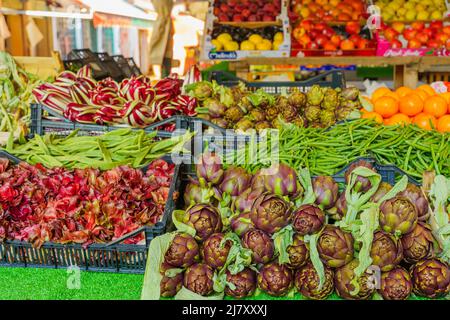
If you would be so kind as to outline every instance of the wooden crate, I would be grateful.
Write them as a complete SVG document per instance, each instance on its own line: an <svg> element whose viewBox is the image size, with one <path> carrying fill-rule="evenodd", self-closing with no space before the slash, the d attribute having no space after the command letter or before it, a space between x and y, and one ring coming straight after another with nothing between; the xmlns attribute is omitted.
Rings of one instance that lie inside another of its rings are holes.
<svg viewBox="0 0 450 320"><path fill-rule="evenodd" d="M18 65L28 72L37 75L40 79L45 80L50 77L54 77L58 75L64 68L59 52L53 52L51 57L37 57L19 56L15 56L14 58Z"/></svg>

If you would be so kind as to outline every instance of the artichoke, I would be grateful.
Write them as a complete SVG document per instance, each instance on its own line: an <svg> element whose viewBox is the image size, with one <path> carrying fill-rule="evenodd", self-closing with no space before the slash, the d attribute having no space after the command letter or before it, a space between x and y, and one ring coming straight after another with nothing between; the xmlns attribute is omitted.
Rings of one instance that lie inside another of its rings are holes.
<svg viewBox="0 0 450 320"><path fill-rule="evenodd" d="M230 222L230 226L234 233L235 233L240 237L246 232L249 230L254 228L254 226L251 220L248 211L237 216L232 217Z"/></svg>
<svg viewBox="0 0 450 320"><path fill-rule="evenodd" d="M174 238L165 254L165 262L169 264L174 267L183 268L187 267L198 261L200 259L199 252L199 247L197 243L193 237L188 234L184 233L178 233Z"/></svg>
<svg viewBox="0 0 450 320"><path fill-rule="evenodd" d="M296 107L292 105L288 105L279 110L281 110L281 112L282 116L285 120L290 121L297 117L299 113Z"/></svg>
<svg viewBox="0 0 450 320"><path fill-rule="evenodd" d="M418 215L418 221L426 221L429 216L429 205L428 201L426 197L420 188L414 184L408 183L407 188L398 195L403 196L410 200L416 207Z"/></svg>
<svg viewBox="0 0 450 320"><path fill-rule="evenodd" d="M344 89L341 93L341 97L346 100L355 101L358 99L359 95L359 90L355 87L351 87Z"/></svg>
<svg viewBox="0 0 450 320"><path fill-rule="evenodd" d="M281 265L275 262L271 262L271 263L264 265L259 272L257 278L258 288L273 296L283 296L287 294L291 288L293 283L293 278L292 271L284 265Z"/></svg>
<svg viewBox="0 0 450 320"><path fill-rule="evenodd" d="M258 122L266 120L266 118L264 112L260 110L255 108L256 109L251 110L250 113L250 117L253 121Z"/></svg>
<svg viewBox="0 0 450 320"><path fill-rule="evenodd" d="M225 241L222 246L222 242L224 239L224 234L220 233L213 233L203 244L202 249L201 254L202 252L203 261L210 266L215 269L220 269L224 266L228 256L232 243L230 240Z"/></svg>
<svg viewBox="0 0 450 320"><path fill-rule="evenodd" d="M231 123L235 123L242 119L243 115L244 117L244 113L242 110L239 106L234 106L229 108L225 111L225 112L224 116L227 121Z"/></svg>
<svg viewBox="0 0 450 320"><path fill-rule="evenodd" d="M183 283L184 275L181 271L181 273L177 273L175 276L171 277L166 276L165 273L168 270L173 268L172 266L166 263L165 263L161 265L161 270L160 270L162 277L160 284L160 295L163 297L172 297L176 295L177 293L181 288Z"/></svg>
<svg viewBox="0 0 450 320"><path fill-rule="evenodd" d="M237 212L241 213L250 212L256 199L262 194L264 193L264 189L262 188L257 188L249 187L233 200L232 207L233 212ZM252 182L254 181L253 179Z"/></svg>
<svg viewBox="0 0 450 320"><path fill-rule="evenodd" d="M267 192L260 195L254 202L250 214L250 218L255 227L270 234L277 232L283 228L289 223L291 212L290 204L279 196Z"/></svg>
<svg viewBox="0 0 450 320"><path fill-rule="evenodd" d="M186 269L184 277L184 287L202 296L206 296L212 293L214 284L213 280L214 272L212 268L206 264L202 263L196 263Z"/></svg>
<svg viewBox="0 0 450 320"><path fill-rule="evenodd" d="M291 245L288 246L286 250L288 254L289 258L289 262L287 266L292 269L297 269L305 265L309 258L309 251L301 235L296 232L293 237L293 241Z"/></svg>
<svg viewBox="0 0 450 320"><path fill-rule="evenodd" d="M323 209L328 209L332 208L335 204L338 198L339 194L339 187L335 180L330 176L318 176L312 180L312 184L314 192L316 199L315 203Z"/></svg>
<svg viewBox="0 0 450 320"><path fill-rule="evenodd" d="M323 300L327 298L333 292L334 288L334 273L330 268L324 267L325 277L323 285L319 291L319 277L312 263L309 263L303 267L296 272L295 277L295 285L299 293L306 297L310 299L319 300Z"/></svg>
<svg viewBox="0 0 450 320"><path fill-rule="evenodd" d="M374 234L374 238L372 244L370 255L373 260L373 265L380 267L381 271L385 272L392 270L395 266L399 264L403 257L403 250L401 241L396 238L390 234L380 231L379 231Z"/></svg>
<svg viewBox="0 0 450 320"><path fill-rule="evenodd" d="M332 88L327 88L325 91L322 107L326 110L330 111L334 113L334 110L338 107L339 103L339 95L337 91Z"/></svg>
<svg viewBox="0 0 450 320"><path fill-rule="evenodd" d="M336 117L334 111L324 110L322 110L319 116L320 124L321 122L322 126L326 128L332 126L336 121Z"/></svg>
<svg viewBox="0 0 450 320"><path fill-rule="evenodd" d="M237 122L235 126L235 130L244 131L244 132L248 130L253 128L254 124L252 121L246 118L243 118Z"/></svg>
<svg viewBox="0 0 450 320"><path fill-rule="evenodd" d="M211 121L211 122L216 125L220 127L221 128L228 128L228 121L223 118L214 118L209 120Z"/></svg>
<svg viewBox="0 0 450 320"><path fill-rule="evenodd" d="M331 225L327 225L318 238L317 249L319 253L320 258L324 264L331 268L338 268L343 266L353 260L354 246L354 240L352 234L341 230L340 228Z"/></svg>
<svg viewBox="0 0 450 320"><path fill-rule="evenodd" d="M292 218L292 225L294 230L301 235L310 235L315 233L321 230L325 222L325 215L323 211L319 208L313 205L302 205L293 213Z"/></svg>
<svg viewBox="0 0 450 320"><path fill-rule="evenodd" d="M225 289L225 294L234 298L241 299L253 295L256 289L256 283L257 279L256 272L249 268L245 268L242 271L234 275L232 275L227 269L226 276L226 282L232 284L236 287L232 290L228 284Z"/></svg>
<svg viewBox="0 0 450 320"><path fill-rule="evenodd" d="M345 173L345 181L348 186L350 183L351 172L358 167L365 167L375 172L377 172L376 171L372 164L364 160L360 160L351 164L348 168ZM371 183L368 178L360 176L358 176L354 185L353 188L354 191L363 193L368 191L372 186Z"/></svg>
<svg viewBox="0 0 450 320"><path fill-rule="evenodd" d="M381 276L381 283L380 287L379 292L385 300L406 300L410 295L412 291L412 283L411 278L408 272L404 269L400 267L397 267L390 271L384 272Z"/></svg>
<svg viewBox="0 0 450 320"><path fill-rule="evenodd" d="M183 197L185 205L188 207L191 205L203 202L202 199L202 189L200 186L197 182L191 182L187 184Z"/></svg>
<svg viewBox="0 0 450 320"><path fill-rule="evenodd" d="M205 152L199 159L198 163L195 165L196 171L197 176L201 185L209 184L214 185L219 184L222 180L224 176L224 171L222 166L222 162L221 158L213 153Z"/></svg>
<svg viewBox="0 0 450 320"><path fill-rule="evenodd" d="M203 107L207 108L208 109L208 113L212 118L216 118L224 116L227 109L226 108L221 102L213 98L207 98L203 103Z"/></svg>
<svg viewBox="0 0 450 320"><path fill-rule="evenodd" d="M192 92L194 97L200 100L204 100L212 96L213 95L213 91L212 84L209 82L205 81L201 81L194 84L193 85L193 90Z"/></svg>
<svg viewBox="0 0 450 320"><path fill-rule="evenodd" d="M270 107L266 110L266 120L271 121L275 120L278 116L279 114L279 110L274 106Z"/></svg>
<svg viewBox="0 0 450 320"><path fill-rule="evenodd" d="M252 176L245 171L245 169L236 167L230 167L225 171L222 183L220 185L221 192L225 192L232 196L238 196L245 190L249 187L252 179Z"/></svg>
<svg viewBox="0 0 450 320"><path fill-rule="evenodd" d="M356 289L352 282L355 277L354 269L358 267L359 262L356 258L349 263L340 268L335 271L335 286L337 294L341 297L348 300L366 300L372 297L375 290L375 284L373 283L371 275L367 273L367 272L360 276L357 281L359 286L359 292L355 295L352 294L355 289Z"/></svg>
<svg viewBox="0 0 450 320"><path fill-rule="evenodd" d="M379 219L381 228L385 231L393 234L397 234L404 235L412 231L415 227L417 223L418 217L417 211L415 206L411 201L404 197L397 196L389 200L383 202L380 207L380 215Z"/></svg>
<svg viewBox="0 0 450 320"><path fill-rule="evenodd" d="M297 117L290 121L290 122L298 127L306 127L307 125L307 123L305 119L301 116L297 116Z"/></svg>
<svg viewBox="0 0 450 320"><path fill-rule="evenodd" d="M450 273L449 266L444 262L438 259L428 259L420 262L415 265L414 266L411 273L413 284L413 290L417 295L432 298L440 298L446 296L450 291Z"/></svg>
<svg viewBox="0 0 450 320"><path fill-rule="evenodd" d="M266 190L274 194L282 196L287 196L291 198L295 198L303 193L303 189L301 185L298 180L296 170L287 165L280 163L281 164L276 164L267 169L262 169L256 173L259 177L258 179L264 178L264 186Z"/></svg>
<svg viewBox="0 0 450 320"><path fill-rule="evenodd" d="M211 205L205 204L196 204L188 209L185 214L182 222L192 227L196 230L196 235L195 237L197 240L204 241L210 236L214 233L221 232L222 230L222 222L221 217L217 209Z"/></svg>
<svg viewBox="0 0 450 320"><path fill-rule="evenodd" d="M333 217L333 219L338 221L340 220L346 215L347 211L347 203L345 193L345 189L341 194L336 202L335 206L336 208L336 212Z"/></svg>
<svg viewBox="0 0 450 320"><path fill-rule="evenodd" d="M314 122L318 120L319 120L321 109L319 106L313 105L307 105L307 106L304 110L304 114L306 118L309 122Z"/></svg>
<svg viewBox="0 0 450 320"><path fill-rule="evenodd" d="M291 93L288 97L288 103L293 106L294 106L299 109L304 108L306 104L307 100L307 99L306 95L303 92L298 91Z"/></svg>
<svg viewBox="0 0 450 320"><path fill-rule="evenodd" d="M255 124L255 130L259 131L262 130L268 129L271 128L271 124L267 121L261 121Z"/></svg>
<svg viewBox="0 0 450 320"><path fill-rule="evenodd" d="M280 95L277 98L275 105L275 106L278 110L279 111L283 111L281 110L289 106L289 100L286 96Z"/></svg>
<svg viewBox="0 0 450 320"><path fill-rule="evenodd" d="M252 262L258 264L265 264L272 260L274 255L274 245L273 241L268 234L261 230L257 229L254 229L246 231L242 237L242 243L243 247L252 250Z"/></svg>
<svg viewBox="0 0 450 320"><path fill-rule="evenodd" d="M320 106L324 98L324 90L318 85L313 85L307 93L306 95L307 97L307 103L310 105L316 106Z"/></svg>
<svg viewBox="0 0 450 320"><path fill-rule="evenodd" d="M392 187L389 183L385 182L381 182L376 192L375 193L370 199L371 202L378 203L392 188Z"/></svg>
<svg viewBox="0 0 450 320"><path fill-rule="evenodd" d="M404 260L409 263L413 264L418 262L432 257L434 252L434 238L432 232L431 227L425 223L419 222L413 230L409 233L403 236L401 240L403 246L403 250Z"/></svg>

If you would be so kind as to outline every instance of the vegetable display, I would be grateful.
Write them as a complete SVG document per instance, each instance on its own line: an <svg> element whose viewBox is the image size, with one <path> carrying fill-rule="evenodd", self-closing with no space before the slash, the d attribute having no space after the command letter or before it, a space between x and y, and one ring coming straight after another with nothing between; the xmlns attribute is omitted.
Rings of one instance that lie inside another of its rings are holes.
<svg viewBox="0 0 450 320"><path fill-rule="evenodd" d="M156 245L151 242L149 252L163 265L170 264L164 249L169 246L170 256L174 255L173 249L181 234L198 243L190 245L190 252L186 251L189 246L181 245L178 256L196 256L201 247L200 261L192 259L180 269L180 263L174 263L168 273L184 274L184 284L173 296L177 299L187 299L258 298L262 293L270 296L292 298L299 294L308 299L327 299L335 293L342 299L356 300L371 299L401 300L413 297L442 298L450 293L449 244L450 179L441 176L426 176L426 185L417 189L428 202L428 218L420 221L416 207L422 205L404 196L406 189L412 190L405 175L393 185L381 181L381 175L368 163L357 161L346 170L344 183L338 185L332 176L311 177L307 169L294 170L286 165L261 169L251 176L255 183L248 184L245 191L230 189L214 193L213 188L220 188L220 178L213 183L202 183L191 177L190 183L197 185L203 196L184 204L184 210L173 211L173 220L178 230L155 239ZM237 166L224 170L215 154L209 152L201 158L215 160L214 165L205 169L205 163L196 164L197 172L208 173L207 177L228 176L228 169L239 178L250 174L244 170L236 174ZM150 286L146 280L142 297L153 299L168 297L165 282L154 282ZM290 171L289 177L298 185L295 192L285 186L286 180L278 179ZM343 196L346 201L346 211L340 216L335 214L337 202ZM146 279L153 279L160 274L160 267L146 269ZM190 223L192 211L197 212L199 208L205 212L198 215L198 225ZM243 198L252 199L247 206L240 205ZM211 225L218 215L222 222ZM248 195L256 191L257 195L252 198ZM244 222L246 231L241 232ZM269 169L273 175L266 175ZM237 220L241 225L236 228Z"/></svg>
<svg viewBox="0 0 450 320"><path fill-rule="evenodd" d="M13 165L6 159L0 159L0 240L18 240L30 242L37 248L47 241L58 243L79 243L87 246L92 243L104 243L117 239L142 226L152 226L160 220L169 196L169 189L175 166L162 160L155 160L149 165L145 175L142 171L126 166L122 166L102 172L92 168L69 170L62 168L47 169L41 165L34 166L24 163ZM143 239L142 233L125 241L125 243L137 243Z"/></svg>
<svg viewBox="0 0 450 320"><path fill-rule="evenodd" d="M33 90L34 97L40 103L46 106L56 113L71 121L86 124L113 125L118 124L125 124L132 127L144 127L178 114L191 116L195 115L196 99L181 94L182 80L174 78L166 78L154 83L146 76L134 76L128 79L124 79L120 84L109 78L97 82L92 76L92 70L86 65L75 74L70 71L65 71L59 75L53 83L44 83ZM170 131L174 129L173 124L163 125L163 129Z"/></svg>
<svg viewBox="0 0 450 320"><path fill-rule="evenodd" d="M359 118L361 105L359 98L359 90L355 88L340 89L324 88L314 84L307 93L298 91L283 95L271 95L260 89L254 92L248 91L242 84L232 88L221 86L214 82L212 83L204 81L186 86L186 91L193 97L199 100L200 107L196 109L199 117L210 121L220 127L244 131L251 129L260 130L270 128L278 128L281 122L292 123L302 127L326 128L344 119Z"/></svg>
<svg viewBox="0 0 450 320"><path fill-rule="evenodd" d="M134 131L130 129L118 129L99 136L78 136L76 131L66 137L59 137L49 134L42 136L36 135L35 137L24 144L17 144L12 146L8 146L7 151L25 161L32 164L41 164L49 168L58 167L62 167L71 169L76 168L98 168L104 170L114 168L121 165L129 165L136 168L144 165L153 160L177 150L181 151L185 143L191 140L192 134L188 133L163 140L156 139L156 132L147 134L143 131Z"/></svg>

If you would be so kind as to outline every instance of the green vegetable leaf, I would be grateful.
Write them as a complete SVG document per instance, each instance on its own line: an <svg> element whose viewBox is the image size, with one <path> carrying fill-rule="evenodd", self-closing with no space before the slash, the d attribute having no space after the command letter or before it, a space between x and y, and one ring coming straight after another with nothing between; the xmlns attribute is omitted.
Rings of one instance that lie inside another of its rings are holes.
<svg viewBox="0 0 450 320"><path fill-rule="evenodd" d="M320 291L323 287L325 280L325 270L322 262L320 259L319 254L317 248L317 240L318 242L319 233L317 233L312 235L308 235L304 237L304 242L309 243L310 257L311 261L318 275L319 279L319 289Z"/></svg>
<svg viewBox="0 0 450 320"><path fill-rule="evenodd" d="M228 269L232 275L234 275L242 271L246 267L250 267L252 260L252 250L242 247L240 239L235 233L229 231L225 236L221 243L221 245L227 241L231 241L232 245L228 254L227 259L222 270Z"/></svg>
<svg viewBox="0 0 450 320"><path fill-rule="evenodd" d="M290 262L289 255L287 251L287 249L293 242L294 231L292 227L292 225L288 225L273 235L272 238L274 241L275 251L277 255L278 253L278 260L279 264L283 264L288 263Z"/></svg>
<svg viewBox="0 0 450 320"><path fill-rule="evenodd" d="M141 295L141 300L159 300L160 296L160 283L162 279L162 275L160 273L160 267L164 260L164 256L177 232L171 232L157 237L152 240L149 247L148 253L148 257L145 270L143 287Z"/></svg>
<svg viewBox="0 0 450 320"><path fill-rule="evenodd" d="M175 296L175 300L222 300L224 296L223 292L219 293L215 293L209 296L202 296L191 291L183 286Z"/></svg>
<svg viewBox="0 0 450 320"><path fill-rule="evenodd" d="M301 201L296 201L296 206L298 207L302 205L308 204L312 204L316 201L316 197L314 193L310 172L307 168L302 168L298 171L298 175L300 182L304 189L304 195Z"/></svg>
<svg viewBox="0 0 450 320"><path fill-rule="evenodd" d="M189 234L190 235L194 237L195 237L196 233L196 229L184 223L183 220L185 214L185 210L174 210L172 214L172 219L174 224L178 231Z"/></svg>

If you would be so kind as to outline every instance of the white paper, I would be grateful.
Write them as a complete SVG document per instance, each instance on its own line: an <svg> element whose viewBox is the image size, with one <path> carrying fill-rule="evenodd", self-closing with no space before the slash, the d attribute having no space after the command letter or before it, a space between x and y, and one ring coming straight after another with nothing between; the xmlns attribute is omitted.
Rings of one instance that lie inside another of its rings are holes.
<svg viewBox="0 0 450 320"><path fill-rule="evenodd" d="M40 41L41 42L44 38L43 34L40 31L38 27L32 18L31 18L29 22L26 26L26 30L28 39L30 43L31 48L34 49Z"/></svg>

